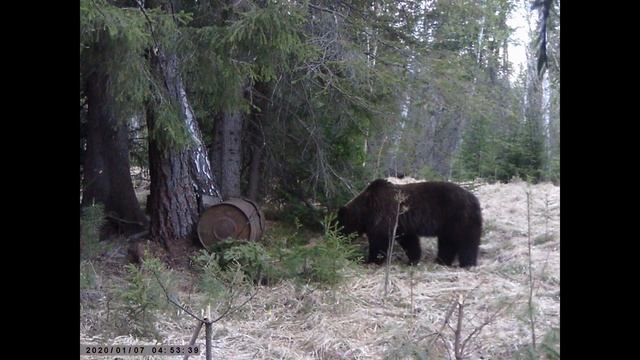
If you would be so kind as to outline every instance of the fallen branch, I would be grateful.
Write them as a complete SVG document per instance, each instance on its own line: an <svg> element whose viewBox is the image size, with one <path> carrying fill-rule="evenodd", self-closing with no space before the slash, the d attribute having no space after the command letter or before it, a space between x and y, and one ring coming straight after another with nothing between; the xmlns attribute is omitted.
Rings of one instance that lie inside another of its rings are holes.
<svg viewBox="0 0 640 360"><path fill-rule="evenodd" d="M193 346L195 343L203 325L203 322L199 321L198 320L196 327L196 329L193 334L190 340L189 345L189 346ZM189 354L188 354L183 357L183 360L188 360L189 356Z"/></svg>
<svg viewBox="0 0 640 360"><path fill-rule="evenodd" d="M127 241L134 241L144 237L148 235L150 231L146 230L132 235L127 238Z"/></svg>
<svg viewBox="0 0 640 360"><path fill-rule="evenodd" d="M143 222L137 221L128 220L120 218L116 216L112 213L104 215L107 218L121 223L138 225L142 226L146 225Z"/></svg>

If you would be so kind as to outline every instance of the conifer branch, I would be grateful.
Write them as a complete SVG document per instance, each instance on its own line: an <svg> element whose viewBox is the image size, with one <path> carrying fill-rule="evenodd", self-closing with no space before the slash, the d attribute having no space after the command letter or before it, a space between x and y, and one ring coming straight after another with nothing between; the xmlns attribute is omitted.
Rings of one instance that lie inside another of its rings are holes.
<svg viewBox="0 0 640 360"><path fill-rule="evenodd" d="M152 39L154 43L156 51L159 49L159 43L156 36L152 21L151 20L147 13L141 0L136 0L137 5L138 4L139 8L143 14L146 19L149 26L150 31Z"/></svg>

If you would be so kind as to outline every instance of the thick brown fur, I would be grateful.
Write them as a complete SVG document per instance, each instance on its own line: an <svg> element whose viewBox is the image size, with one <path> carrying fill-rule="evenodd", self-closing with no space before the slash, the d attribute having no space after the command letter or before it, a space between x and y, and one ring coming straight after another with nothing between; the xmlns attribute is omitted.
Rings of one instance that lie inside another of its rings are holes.
<svg viewBox="0 0 640 360"><path fill-rule="evenodd" d="M451 266L457 255L461 267L476 266L482 228L481 208L478 199L470 192L455 184L446 182L425 182L396 185L380 178L369 184L362 192L339 210L337 220L345 233L367 234L369 242L369 255L366 263L383 261L388 248L397 212L397 193L402 193L406 198L401 205L401 213L398 219L397 239L407 255L411 264L416 264L422 258L419 237L438 237L438 248L437 263Z"/></svg>

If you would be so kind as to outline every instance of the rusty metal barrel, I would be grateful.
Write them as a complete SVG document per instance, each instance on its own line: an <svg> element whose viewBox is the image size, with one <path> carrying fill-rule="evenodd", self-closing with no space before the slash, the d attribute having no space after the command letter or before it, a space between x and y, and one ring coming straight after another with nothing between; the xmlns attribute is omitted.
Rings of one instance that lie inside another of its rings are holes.
<svg viewBox="0 0 640 360"><path fill-rule="evenodd" d="M205 210L201 215L197 227L198 237L202 245L207 248L220 241L230 238L251 241L257 241L261 236L265 229L265 224L264 215L256 203L248 199L242 198L232 198L214 205Z"/></svg>

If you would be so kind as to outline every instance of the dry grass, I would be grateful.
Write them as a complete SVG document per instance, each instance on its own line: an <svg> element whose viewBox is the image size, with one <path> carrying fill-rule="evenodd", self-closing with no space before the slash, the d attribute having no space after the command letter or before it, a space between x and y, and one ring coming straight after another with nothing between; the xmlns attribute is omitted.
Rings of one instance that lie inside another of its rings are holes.
<svg viewBox="0 0 640 360"><path fill-rule="evenodd" d="M559 188L550 184L528 185L522 182L506 184L484 184L474 189L482 205L485 226L478 266L469 270L443 267L433 264L436 248L435 239L423 240L426 256L414 270L401 261L392 262L389 295L383 299L384 267L360 265L352 269L345 269L345 280L333 288L302 286L286 281L270 287L261 287L256 297L242 309L214 325L213 359L413 359L415 353L437 359L453 358L454 329L443 325L450 305L462 294L465 298L462 338L467 336L493 314L498 313L469 344L464 359L508 359L531 342L530 329L526 315L528 291L527 218L526 189L530 188L532 195L532 239L543 239L533 242L532 259L535 282L536 332L539 341L550 328L559 326ZM82 344L154 344L131 336L107 338L95 326L106 313L103 300L97 309L83 309L80 339ZM163 344L187 344L195 327L195 322L185 315L179 317L167 314L157 324ZM455 311L448 323L455 329L457 320ZM185 284L190 281L188 274L182 274ZM198 343L205 343L203 329ZM107 281L119 281L115 273ZM161 355L158 359L179 359ZM545 228L549 229L550 238L545 237Z"/></svg>

